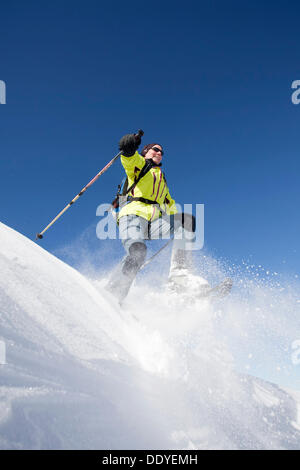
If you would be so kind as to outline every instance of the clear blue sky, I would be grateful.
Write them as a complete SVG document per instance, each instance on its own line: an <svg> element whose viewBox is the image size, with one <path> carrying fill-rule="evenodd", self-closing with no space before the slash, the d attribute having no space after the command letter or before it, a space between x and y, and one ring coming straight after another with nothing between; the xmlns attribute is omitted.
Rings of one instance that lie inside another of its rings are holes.
<svg viewBox="0 0 300 470"><path fill-rule="evenodd" d="M297 1L180 1L146 2L54 1L50 2L12 1L1 4L0 54L1 60L0 77L7 85L7 105L0 105L1 193L1 220L32 239L118 151L118 140L124 134L141 128L145 130L144 143L157 141L165 147L164 167L172 195L179 203L205 203L205 247L213 253L236 262L251 257L253 262L274 270L300 271L299 248L299 177L300 169L299 146L300 107L291 103L292 82L300 78L299 44L300 36L299 20L300 6ZM96 205L111 200L122 174L121 165L117 163L48 231L40 245L52 251L75 239L89 226L97 223Z"/></svg>

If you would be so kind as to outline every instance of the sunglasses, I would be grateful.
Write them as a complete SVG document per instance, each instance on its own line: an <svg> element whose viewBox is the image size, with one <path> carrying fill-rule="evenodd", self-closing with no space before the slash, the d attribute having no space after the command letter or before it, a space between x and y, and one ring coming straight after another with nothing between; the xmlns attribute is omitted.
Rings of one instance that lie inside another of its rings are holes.
<svg viewBox="0 0 300 470"><path fill-rule="evenodd" d="M161 152L162 157L164 154L163 150L159 148L154 146L153 148L152 146L152 150L154 150L156 152Z"/></svg>

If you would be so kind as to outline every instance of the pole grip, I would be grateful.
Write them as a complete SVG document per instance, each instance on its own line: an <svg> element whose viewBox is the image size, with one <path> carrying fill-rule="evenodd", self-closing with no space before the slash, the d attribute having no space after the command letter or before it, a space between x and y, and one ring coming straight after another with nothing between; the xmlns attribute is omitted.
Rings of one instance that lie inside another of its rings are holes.
<svg viewBox="0 0 300 470"><path fill-rule="evenodd" d="M144 135L144 131L140 129L139 129L137 133L134 135L137 137L142 137Z"/></svg>
<svg viewBox="0 0 300 470"><path fill-rule="evenodd" d="M139 129L137 133L135 135L136 138L140 138L144 135L144 131L140 129Z"/></svg>

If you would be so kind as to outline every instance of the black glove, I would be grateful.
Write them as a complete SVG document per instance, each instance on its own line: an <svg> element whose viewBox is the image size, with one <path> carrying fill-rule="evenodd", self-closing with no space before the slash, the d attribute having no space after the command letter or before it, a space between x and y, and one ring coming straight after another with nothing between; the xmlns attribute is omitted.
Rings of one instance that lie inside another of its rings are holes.
<svg viewBox="0 0 300 470"><path fill-rule="evenodd" d="M141 139L140 135L130 134L126 134L128 135L123 136L119 142L119 148L123 155L127 157L133 156L136 151L141 143Z"/></svg>

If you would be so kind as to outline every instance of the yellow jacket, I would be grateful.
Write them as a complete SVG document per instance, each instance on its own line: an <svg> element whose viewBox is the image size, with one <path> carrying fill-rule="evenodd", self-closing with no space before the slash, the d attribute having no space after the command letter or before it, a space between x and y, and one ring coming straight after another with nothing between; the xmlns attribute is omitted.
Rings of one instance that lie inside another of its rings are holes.
<svg viewBox="0 0 300 470"><path fill-rule="evenodd" d="M120 209L119 217L134 214L142 217L151 222L161 216L160 208L169 215L178 213L176 208L175 201L171 198L164 174L159 166L153 166L141 179L128 195L128 196L139 197L153 201L159 204L149 204L139 201L133 201L128 203ZM145 163L145 158L137 152L132 156L130 157L121 156L121 162L124 168L128 178L128 188L134 183Z"/></svg>

